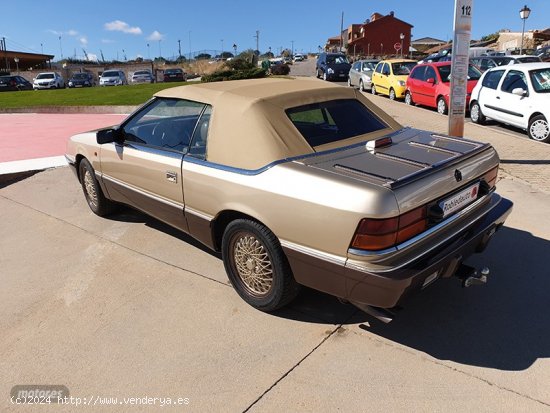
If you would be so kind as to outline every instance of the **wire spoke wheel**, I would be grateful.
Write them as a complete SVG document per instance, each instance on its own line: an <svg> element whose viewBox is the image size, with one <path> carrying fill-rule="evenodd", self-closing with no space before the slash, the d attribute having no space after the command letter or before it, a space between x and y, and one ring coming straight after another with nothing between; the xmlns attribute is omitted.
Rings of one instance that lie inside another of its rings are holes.
<svg viewBox="0 0 550 413"><path fill-rule="evenodd" d="M263 296L268 294L273 285L273 269L271 259L265 246L253 234L243 231L236 233L231 242L232 260L240 280L249 293L256 296Z"/></svg>
<svg viewBox="0 0 550 413"><path fill-rule="evenodd" d="M87 201L89 202L90 206L97 208L98 204L98 195L94 183L94 179L92 175L89 170L85 170L83 182Z"/></svg>

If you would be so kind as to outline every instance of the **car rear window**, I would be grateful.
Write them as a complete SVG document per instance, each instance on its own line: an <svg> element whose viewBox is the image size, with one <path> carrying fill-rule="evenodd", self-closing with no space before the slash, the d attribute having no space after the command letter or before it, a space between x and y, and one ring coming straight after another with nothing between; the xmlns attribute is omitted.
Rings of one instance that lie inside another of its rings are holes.
<svg viewBox="0 0 550 413"><path fill-rule="evenodd" d="M529 71L529 73L535 92L540 93L550 93L550 68L541 69Z"/></svg>
<svg viewBox="0 0 550 413"><path fill-rule="evenodd" d="M306 140L310 146L314 147L366 134L387 128L388 126L359 101L355 99L341 99L311 104L288 109L286 110L286 114L294 125Z"/></svg>

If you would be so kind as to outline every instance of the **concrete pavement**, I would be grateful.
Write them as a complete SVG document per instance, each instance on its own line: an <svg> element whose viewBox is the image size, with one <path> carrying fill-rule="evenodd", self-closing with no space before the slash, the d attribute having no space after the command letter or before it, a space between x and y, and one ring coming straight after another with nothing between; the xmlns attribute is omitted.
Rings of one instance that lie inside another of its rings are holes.
<svg viewBox="0 0 550 413"><path fill-rule="evenodd" d="M18 183L0 189L0 233L1 284L0 299L0 411L17 412L30 410L10 404L7 396L14 384L65 384L76 398L98 401L106 398L153 397L189 398L189 411L265 412L282 411L336 412L342 411L541 412L550 411L550 326L546 316L550 283L546 259L550 244L550 224L546 218L550 197L508 178L500 180L499 191L516 202L516 209L485 254L472 260L475 265L489 265L493 274L485 287L462 290L457 280L440 281L409 302L391 325L384 325L324 294L306 291L290 307L275 314L263 314L244 304L229 285L220 260L183 235L129 208L105 220L90 213L75 179L66 167L39 173ZM161 407L120 405L111 409L95 405L89 411L158 411ZM77 411L74 406L44 406L40 411ZM162 410L185 411L179 405Z"/></svg>

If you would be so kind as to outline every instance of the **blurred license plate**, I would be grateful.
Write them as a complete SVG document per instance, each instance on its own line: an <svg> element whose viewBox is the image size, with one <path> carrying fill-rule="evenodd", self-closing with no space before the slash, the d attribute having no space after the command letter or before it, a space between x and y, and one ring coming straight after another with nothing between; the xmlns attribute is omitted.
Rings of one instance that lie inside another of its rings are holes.
<svg viewBox="0 0 550 413"><path fill-rule="evenodd" d="M479 189L479 182L474 185L470 186L458 193L444 200L439 203L440 208L443 210L443 218L461 209L467 205L473 202L477 197Z"/></svg>

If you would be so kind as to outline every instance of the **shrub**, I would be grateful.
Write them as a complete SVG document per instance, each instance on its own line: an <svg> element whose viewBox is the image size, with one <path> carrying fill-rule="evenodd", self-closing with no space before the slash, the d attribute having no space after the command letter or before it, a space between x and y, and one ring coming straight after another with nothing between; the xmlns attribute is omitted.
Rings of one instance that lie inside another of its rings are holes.
<svg viewBox="0 0 550 413"><path fill-rule="evenodd" d="M290 73L290 69L289 65L285 64L279 64L277 65L271 66L271 73L274 75L287 75Z"/></svg>
<svg viewBox="0 0 550 413"><path fill-rule="evenodd" d="M211 82L229 80L236 80L257 78L261 78L266 76L265 70L257 67L252 63L240 58L238 58L227 62L222 68L208 75L202 77L203 82Z"/></svg>

